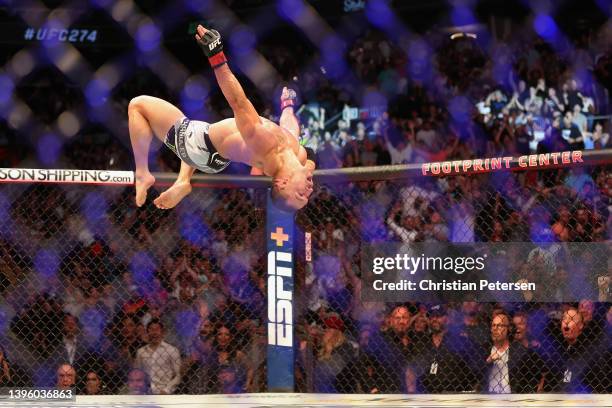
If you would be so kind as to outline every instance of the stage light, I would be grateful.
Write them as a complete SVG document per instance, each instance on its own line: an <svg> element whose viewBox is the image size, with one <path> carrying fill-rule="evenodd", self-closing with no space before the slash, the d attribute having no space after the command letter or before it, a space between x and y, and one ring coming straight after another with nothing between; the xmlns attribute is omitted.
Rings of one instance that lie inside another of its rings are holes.
<svg viewBox="0 0 612 408"><path fill-rule="evenodd" d="M464 38L466 38L477 39L477 35L476 33L466 32L455 32L457 33L453 33L450 35L450 39L453 40Z"/></svg>

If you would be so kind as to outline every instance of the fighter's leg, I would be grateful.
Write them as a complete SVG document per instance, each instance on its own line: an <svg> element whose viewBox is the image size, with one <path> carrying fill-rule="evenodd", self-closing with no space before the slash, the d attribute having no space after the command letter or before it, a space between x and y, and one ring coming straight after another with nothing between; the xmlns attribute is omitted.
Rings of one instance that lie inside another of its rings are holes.
<svg viewBox="0 0 612 408"><path fill-rule="evenodd" d="M162 193L159 197L154 200L154 204L161 209L169 209L174 207L186 196L192 191L191 178L196 169L194 169L181 160L181 165L178 177L174 184L168 189Z"/></svg>
<svg viewBox="0 0 612 408"><path fill-rule="evenodd" d="M129 127L130 136L136 167L135 171L136 181L135 185L136 189L136 206L142 206L146 200L147 190L154 184L155 180L149 170L148 161L148 157L150 146L153 136L163 141L170 127L179 119L185 115L173 105L161 99L142 95L131 100L128 107Z"/></svg>

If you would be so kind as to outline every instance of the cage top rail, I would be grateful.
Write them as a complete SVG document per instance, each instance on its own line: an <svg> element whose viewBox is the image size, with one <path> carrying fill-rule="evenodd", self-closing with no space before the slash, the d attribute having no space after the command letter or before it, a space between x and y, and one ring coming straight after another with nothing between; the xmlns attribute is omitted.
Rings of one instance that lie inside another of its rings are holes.
<svg viewBox="0 0 612 408"><path fill-rule="evenodd" d="M315 181L319 184L328 184L357 181L406 179L416 177L432 177L462 174L466 175L500 171L516 171L539 170L583 166L612 164L612 148L601 150L572 151L516 156L504 156L465 160L455 160L397 165L376 166L335 169L316 170L314 174ZM56 169L0 168L0 183L43 183L66 184L121 185L134 185L135 178L134 171ZM268 188L271 184L271 177L243 175L215 174L198 174L193 177L193 184L197 187L232 188ZM153 173L160 185L173 183L177 175L173 173Z"/></svg>
<svg viewBox="0 0 612 408"><path fill-rule="evenodd" d="M469 175L500 171L528 171L596 165L612 164L612 149L599 150L571 151L515 156L503 156L465 160L452 160L440 162L432 162L382 166L360 167L340 169L329 169L315 171L315 180L319 183L336 183L349 181L386 180L394 180L418 177L433 177L453 175Z"/></svg>

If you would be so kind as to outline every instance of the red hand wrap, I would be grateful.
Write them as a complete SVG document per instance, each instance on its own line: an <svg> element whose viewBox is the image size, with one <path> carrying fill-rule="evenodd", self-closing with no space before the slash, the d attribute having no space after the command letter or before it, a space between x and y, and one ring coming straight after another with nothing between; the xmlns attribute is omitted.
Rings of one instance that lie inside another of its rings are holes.
<svg viewBox="0 0 612 408"><path fill-rule="evenodd" d="M227 63L227 59L222 51L221 53L216 54L209 58L209 62L213 69L214 69L226 63Z"/></svg>
<svg viewBox="0 0 612 408"><path fill-rule="evenodd" d="M293 99L287 99L281 101L281 111L288 107L292 107L294 106L294 102Z"/></svg>

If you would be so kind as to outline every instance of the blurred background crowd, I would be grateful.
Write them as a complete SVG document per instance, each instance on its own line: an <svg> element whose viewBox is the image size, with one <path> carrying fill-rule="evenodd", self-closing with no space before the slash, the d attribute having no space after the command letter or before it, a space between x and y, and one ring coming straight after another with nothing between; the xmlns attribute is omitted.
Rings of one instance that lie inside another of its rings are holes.
<svg viewBox="0 0 612 408"><path fill-rule="evenodd" d="M213 121L232 116L192 38L190 27L201 21L218 29L225 36L231 65L261 115L277 119L279 90L286 84L298 90L303 144L313 152L318 168L326 169L609 148L612 59L610 9L604 1L562 2L556 7L525 1L495 11L487 1L430 2L426 5L387 1L345 2L337 9L314 0L173 2L92 0L87 6L71 7L49 0L30 10L10 1L1 2L1 22L9 33L2 45L0 84L0 166L132 170L126 111L130 99L143 93L168 99L194 119ZM609 265L591 267L587 282L575 283L573 273L541 258L518 260L511 271L513 280L557 281L556 303L532 303L533 293L514 303L451 302L443 304L362 302L361 249L369 243L474 242L608 243L612 232L612 175L609 164L551 171L342 183L318 186L309 205L296 216L301 231L312 233L313 262L297 264L296 391L366 393L437 392L612 392L612 315ZM0 385L77 387L81 393L228 393L265 391L266 303L264 218L265 194L255 189L217 190L199 189L171 213L133 205L133 189L2 185L0 199ZM162 148L151 155L152 170L177 171L179 163L174 154ZM89 29L72 42L44 40L52 29ZM228 172L246 174L249 169L233 163ZM563 302L572 293L577 302Z"/></svg>

